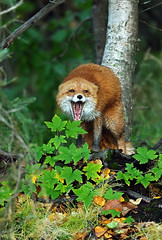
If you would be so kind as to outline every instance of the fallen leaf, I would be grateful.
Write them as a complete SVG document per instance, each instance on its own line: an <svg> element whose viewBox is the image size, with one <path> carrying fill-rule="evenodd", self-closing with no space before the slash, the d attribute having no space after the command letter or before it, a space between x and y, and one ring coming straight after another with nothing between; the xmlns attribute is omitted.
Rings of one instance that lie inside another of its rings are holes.
<svg viewBox="0 0 162 240"><path fill-rule="evenodd" d="M102 223L100 224L107 224L111 222L111 220L105 220L100 222Z"/></svg>
<svg viewBox="0 0 162 240"><path fill-rule="evenodd" d="M124 202L125 200L122 196L119 198L120 202Z"/></svg>
<svg viewBox="0 0 162 240"><path fill-rule="evenodd" d="M102 161L99 159L95 159L97 160L93 161L95 164L103 165Z"/></svg>
<svg viewBox="0 0 162 240"><path fill-rule="evenodd" d="M108 179L110 177L109 173L110 175L110 169L106 168L104 170L103 168L102 175L104 179Z"/></svg>
<svg viewBox="0 0 162 240"><path fill-rule="evenodd" d="M123 233L120 235L121 239L125 239L128 238L128 235L127 235Z"/></svg>
<svg viewBox="0 0 162 240"><path fill-rule="evenodd" d="M108 233L105 233L104 236L107 240L108 239L112 238L112 235Z"/></svg>
<svg viewBox="0 0 162 240"><path fill-rule="evenodd" d="M113 218L114 221L118 222L122 222L127 218L122 217L124 218Z"/></svg>
<svg viewBox="0 0 162 240"><path fill-rule="evenodd" d="M111 199L113 200L109 200L105 203L104 208L105 211L109 210L114 209L117 211L122 211L123 207L121 202L120 201L116 199Z"/></svg>
<svg viewBox="0 0 162 240"><path fill-rule="evenodd" d="M99 226L95 227L95 233L98 238L105 234L107 232L107 228Z"/></svg>
<svg viewBox="0 0 162 240"><path fill-rule="evenodd" d="M86 236L86 232L81 232L83 233L78 232L77 234L76 232L75 239L76 240L84 240Z"/></svg>
<svg viewBox="0 0 162 240"><path fill-rule="evenodd" d="M122 207L123 207L121 212L122 216L124 216L130 211L133 209L136 209L137 207L137 206L129 202L124 202L122 203Z"/></svg>
<svg viewBox="0 0 162 240"><path fill-rule="evenodd" d="M99 196L95 196L93 200L94 203L100 206L104 206L105 202L105 199Z"/></svg>
<svg viewBox="0 0 162 240"><path fill-rule="evenodd" d="M129 202L135 205L139 205L142 200L142 198L139 198L135 200L131 199L129 199Z"/></svg>

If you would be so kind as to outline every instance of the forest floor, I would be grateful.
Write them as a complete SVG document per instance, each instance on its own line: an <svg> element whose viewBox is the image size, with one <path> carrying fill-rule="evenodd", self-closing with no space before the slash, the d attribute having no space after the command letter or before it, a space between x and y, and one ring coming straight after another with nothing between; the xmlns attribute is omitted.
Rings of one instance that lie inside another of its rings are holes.
<svg viewBox="0 0 162 240"><path fill-rule="evenodd" d="M54 200L44 197L39 198L36 193L31 198L22 192L18 194L12 203L10 202L5 210L3 215L0 219L1 223L1 239L39 239L44 240L49 239L53 240L58 239L62 240L67 239L77 239L75 240L86 239L115 240L120 239L159 240L161 239L162 229L162 214L161 185L161 181L150 183L147 188L143 187L140 183L136 185L133 180L129 186L123 183L119 184L116 180L116 171L114 166L119 166L117 167L124 170L126 162L128 163L132 162L133 158L127 156L125 159L123 154L118 155L115 151L115 154L111 156L111 163L106 166L103 167L102 172L107 175L107 180L105 180L103 188L107 187L115 189L117 191L122 191L124 195L118 199L107 200L102 196L95 196L89 208L87 210L82 202L77 202L75 197L72 195L61 197ZM14 167L16 163L16 157L0 153L0 170L1 176L5 176L8 167ZM149 172L150 163L145 164L141 167L138 163L135 162L137 168L147 169ZM120 211L119 215L114 213L103 215L102 211L112 210ZM154 148L159 155L161 141L160 144L156 144ZM91 161L97 161L98 163L102 160L99 159Z"/></svg>

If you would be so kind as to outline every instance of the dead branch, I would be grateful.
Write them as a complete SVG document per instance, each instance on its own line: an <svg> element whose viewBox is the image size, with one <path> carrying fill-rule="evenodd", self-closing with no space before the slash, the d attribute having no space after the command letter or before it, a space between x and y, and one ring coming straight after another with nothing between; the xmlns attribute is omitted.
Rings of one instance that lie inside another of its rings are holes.
<svg viewBox="0 0 162 240"><path fill-rule="evenodd" d="M21 4L22 6L23 0L20 0L18 3L11 7L5 10L0 12L0 16L4 14L8 13L14 10L20 6Z"/></svg>
<svg viewBox="0 0 162 240"><path fill-rule="evenodd" d="M141 198L142 198L143 201L147 203L150 203L153 199L142 195L134 191L127 189L126 193L130 196L136 199Z"/></svg>
<svg viewBox="0 0 162 240"><path fill-rule="evenodd" d="M162 144L162 137L154 146L152 149L155 150L161 146Z"/></svg>
<svg viewBox="0 0 162 240"><path fill-rule="evenodd" d="M37 13L23 24L12 33L0 44L0 48L9 48L15 39L19 36L25 31L34 25L42 18L48 13L58 6L58 5L62 4L65 0L54 0L52 1L51 1L43 8Z"/></svg>

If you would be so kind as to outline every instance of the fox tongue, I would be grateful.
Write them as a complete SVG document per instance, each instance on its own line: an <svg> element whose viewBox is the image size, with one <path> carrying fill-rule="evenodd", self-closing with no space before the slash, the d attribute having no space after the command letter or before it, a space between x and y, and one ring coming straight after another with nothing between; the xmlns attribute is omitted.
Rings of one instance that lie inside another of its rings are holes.
<svg viewBox="0 0 162 240"><path fill-rule="evenodd" d="M72 103L73 110L74 116L75 121L79 121L81 118L81 114L83 106L83 104L78 102L74 103Z"/></svg>

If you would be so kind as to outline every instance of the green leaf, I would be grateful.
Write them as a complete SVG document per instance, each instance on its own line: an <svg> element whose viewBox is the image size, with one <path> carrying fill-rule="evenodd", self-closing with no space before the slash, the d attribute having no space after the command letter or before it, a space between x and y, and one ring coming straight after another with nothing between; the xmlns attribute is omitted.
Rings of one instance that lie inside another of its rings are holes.
<svg viewBox="0 0 162 240"><path fill-rule="evenodd" d="M58 183L58 179L56 177L56 173L54 169L51 171L44 170L43 172L44 174L39 177L39 181L43 182L41 183L46 183L46 186L48 186L48 188L52 188L53 190L54 185Z"/></svg>
<svg viewBox="0 0 162 240"><path fill-rule="evenodd" d="M130 185L130 180L129 182L130 174L126 172L124 175L123 172L119 171L117 174L117 180L119 180L123 179L128 186Z"/></svg>
<svg viewBox="0 0 162 240"><path fill-rule="evenodd" d="M155 180L157 181L161 178L162 174L162 162L159 157L159 161L157 167L153 167L152 172L153 172L155 176Z"/></svg>
<svg viewBox="0 0 162 240"><path fill-rule="evenodd" d="M61 193L65 193L66 191L67 185L64 185L64 184L60 182L61 183L57 183L59 184L55 187L55 190L59 190Z"/></svg>
<svg viewBox="0 0 162 240"><path fill-rule="evenodd" d="M126 167L127 165L126 170L129 175L129 179L131 180L139 178L142 174L142 172L140 172L136 167L135 169L133 163L129 164L127 162Z"/></svg>
<svg viewBox="0 0 162 240"><path fill-rule="evenodd" d="M85 161L89 159L90 153L91 152L89 148L88 143L86 142L81 149L82 156L82 158L83 156Z"/></svg>
<svg viewBox="0 0 162 240"><path fill-rule="evenodd" d="M52 188L48 187L47 183L42 183L44 184L40 184L41 190L38 195L39 196L44 196L42 197L46 196L50 197L50 195L52 199L56 199L61 193L61 192Z"/></svg>
<svg viewBox="0 0 162 240"><path fill-rule="evenodd" d="M77 181L82 183L82 175L83 173L79 170L77 169L72 172L72 168L70 167L63 167L63 171L61 172L60 177L65 179L67 184L68 185L76 180L77 180Z"/></svg>
<svg viewBox="0 0 162 240"><path fill-rule="evenodd" d="M72 154L71 150L66 147L60 146L59 148L59 152L60 154L56 156L52 157L56 160L60 160L65 161L66 164L70 163L71 161L72 163Z"/></svg>
<svg viewBox="0 0 162 240"><path fill-rule="evenodd" d="M138 147L137 149L137 153L139 154L135 154L133 157L141 163L139 164L144 164L148 162L149 159L154 160L156 158L157 158L156 152L153 150L147 150L147 148L143 147Z"/></svg>
<svg viewBox="0 0 162 240"><path fill-rule="evenodd" d="M145 174L145 175L138 178L136 182L136 184L141 183L146 189L147 187L150 183L150 181L154 181L155 179L153 175L151 174L153 173L147 173L149 174Z"/></svg>
<svg viewBox="0 0 162 240"><path fill-rule="evenodd" d="M83 201L86 208L88 208L92 201L93 201L93 198L96 194L94 190L93 192L94 186L89 182L88 182L82 186L78 189L73 189L73 192L78 196L77 201L80 202L78 201Z"/></svg>
<svg viewBox="0 0 162 240"><path fill-rule="evenodd" d="M104 211L103 209L102 214L103 215L107 215L111 214L113 218L116 216L120 217L120 213L122 212L118 211L114 210L116 209L112 209Z"/></svg>
<svg viewBox="0 0 162 240"><path fill-rule="evenodd" d="M108 199L106 200L118 199L124 194L121 192L117 192L113 193L113 189L111 188L104 194L104 198Z"/></svg>
<svg viewBox="0 0 162 240"><path fill-rule="evenodd" d="M54 159L65 161L65 164L67 164L73 161L74 161L74 165L75 164L79 161L85 156L86 157L88 157L89 150L88 150L84 152L84 149L80 148L77 148L75 144L73 142L69 147L69 148L61 146L59 148L59 150L58 148L60 154L56 156L54 156Z"/></svg>
<svg viewBox="0 0 162 240"><path fill-rule="evenodd" d="M5 202L9 200L11 196L14 192L14 189L13 191L9 185L9 182L7 181L2 181L1 184L2 186L0 188L0 205L3 206L4 206Z"/></svg>
<svg viewBox="0 0 162 240"><path fill-rule="evenodd" d="M78 135L79 134L83 134L87 132L80 127L79 126L81 122L82 121L74 121L72 122L68 121L66 128L66 129L65 133L67 138L71 137L77 139Z"/></svg>
<svg viewBox="0 0 162 240"><path fill-rule="evenodd" d="M123 222L123 223L127 223L129 225L133 222L135 222L135 219L130 216L126 218Z"/></svg>
<svg viewBox="0 0 162 240"><path fill-rule="evenodd" d="M34 150L36 154L36 158L37 162L39 162L41 158L44 153L42 149L43 148L38 146L34 148Z"/></svg>
<svg viewBox="0 0 162 240"><path fill-rule="evenodd" d="M118 227L119 223L115 221L111 221L113 222L107 224L107 227L111 228L109 229L113 229L117 227Z"/></svg>
<svg viewBox="0 0 162 240"><path fill-rule="evenodd" d="M63 121L56 115L52 118L52 122L45 122L45 123L49 129L50 127L51 129L51 131L56 132L56 131L60 131L64 130L67 123L67 121Z"/></svg>
<svg viewBox="0 0 162 240"><path fill-rule="evenodd" d="M47 144L43 144L43 150L44 152L49 154L53 154L53 153L55 149L55 147L52 147L49 143Z"/></svg>
<svg viewBox="0 0 162 240"><path fill-rule="evenodd" d="M48 156L45 158L45 162L43 162L47 164L48 162L53 168L54 166L56 161L57 161L54 157Z"/></svg>
<svg viewBox="0 0 162 240"><path fill-rule="evenodd" d="M83 171L87 172L84 174L86 175L88 180L90 179L90 178L94 180L94 179L99 178L99 175L96 173L99 172L102 167L102 165L96 164L92 162L90 163L88 163L86 167L83 168Z"/></svg>
<svg viewBox="0 0 162 240"><path fill-rule="evenodd" d="M65 136L61 135L59 137L56 135L55 137L50 139L49 144L52 144L53 142L53 146L54 145L57 150L58 148L59 147L61 143L67 143L66 139L65 141Z"/></svg>

